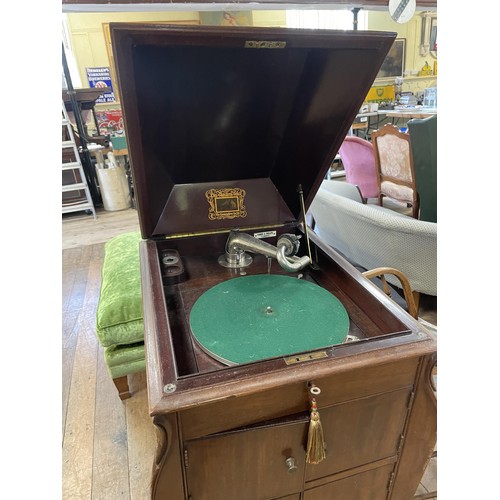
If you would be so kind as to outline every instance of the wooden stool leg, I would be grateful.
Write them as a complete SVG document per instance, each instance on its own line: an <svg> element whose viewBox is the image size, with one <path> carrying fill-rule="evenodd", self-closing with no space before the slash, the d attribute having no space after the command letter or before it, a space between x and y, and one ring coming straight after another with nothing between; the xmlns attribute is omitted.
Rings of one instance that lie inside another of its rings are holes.
<svg viewBox="0 0 500 500"><path fill-rule="evenodd" d="M127 399L131 397L129 390L128 380L127 376L123 376L118 378L113 379L113 381L118 391L120 399L123 400Z"/></svg>

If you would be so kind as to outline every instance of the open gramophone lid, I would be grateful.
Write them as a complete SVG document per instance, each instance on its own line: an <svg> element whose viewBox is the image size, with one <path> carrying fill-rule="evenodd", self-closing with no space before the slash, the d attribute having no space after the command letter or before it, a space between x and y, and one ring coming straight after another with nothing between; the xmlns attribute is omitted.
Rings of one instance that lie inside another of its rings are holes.
<svg viewBox="0 0 500 500"><path fill-rule="evenodd" d="M303 209L296 192L300 184L304 195L304 206L307 211L398 33L352 30L316 30L258 27L181 26L150 23L110 23L110 29L134 188L142 236L146 238L257 226L272 226L298 220ZM240 193L239 210L230 217L211 212L221 196L214 199L212 193L226 193L229 189Z"/></svg>
<svg viewBox="0 0 500 500"><path fill-rule="evenodd" d="M345 340L349 329L349 318L344 306L333 294L313 283L289 276L264 274L235 278L221 283L206 291L195 303L190 314L190 325L192 334L202 349L213 357L228 365L247 363L280 356L286 356L302 352L317 350L341 343Z"/></svg>

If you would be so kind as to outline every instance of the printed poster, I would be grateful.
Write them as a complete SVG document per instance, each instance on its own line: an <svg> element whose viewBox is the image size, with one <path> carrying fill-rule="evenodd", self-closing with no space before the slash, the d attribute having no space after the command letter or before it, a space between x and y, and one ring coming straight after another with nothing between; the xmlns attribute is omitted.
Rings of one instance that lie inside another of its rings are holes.
<svg viewBox="0 0 500 500"><path fill-rule="evenodd" d="M103 88L108 87L112 90L107 92L94 101L97 103L107 103L116 101L114 93L113 88L110 71L110 67L96 67L92 68L86 68L88 82L90 88Z"/></svg>

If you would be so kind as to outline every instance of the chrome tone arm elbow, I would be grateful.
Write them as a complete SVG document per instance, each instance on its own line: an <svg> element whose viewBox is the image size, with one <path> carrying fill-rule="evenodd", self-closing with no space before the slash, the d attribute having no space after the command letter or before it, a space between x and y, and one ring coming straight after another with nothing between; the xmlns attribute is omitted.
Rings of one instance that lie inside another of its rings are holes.
<svg viewBox="0 0 500 500"><path fill-rule="evenodd" d="M310 260L308 256L299 257L293 256L285 256L286 247L278 244L276 258L281 267L285 270L289 272L295 272L301 270L309 264L310 264Z"/></svg>
<svg viewBox="0 0 500 500"><path fill-rule="evenodd" d="M277 247L246 233L241 233L236 230L232 230L226 243L225 254L219 258L219 263L225 267L244 267L249 266L253 259L244 252L249 252L263 255L267 257L276 259L282 268L289 272L294 272L302 269L311 262L308 256L299 258L294 255L298 250L300 244L297 236L290 234L282 235L278 240Z"/></svg>

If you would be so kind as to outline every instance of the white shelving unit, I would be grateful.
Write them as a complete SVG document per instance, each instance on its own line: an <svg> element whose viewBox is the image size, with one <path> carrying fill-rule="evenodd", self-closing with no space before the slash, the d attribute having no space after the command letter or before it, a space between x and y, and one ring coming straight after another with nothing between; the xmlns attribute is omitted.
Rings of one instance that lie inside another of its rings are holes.
<svg viewBox="0 0 500 500"><path fill-rule="evenodd" d="M64 200L64 196L62 203L62 213L81 212L90 212L96 219L96 212L88 186L75 139L72 127L63 100L62 105L62 127L68 132L64 135L70 139L62 141L63 154L65 149L72 149L72 160L67 162L62 161L62 172L70 171L72 183L62 183L62 193L75 192L74 200Z"/></svg>

